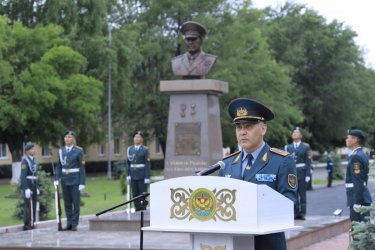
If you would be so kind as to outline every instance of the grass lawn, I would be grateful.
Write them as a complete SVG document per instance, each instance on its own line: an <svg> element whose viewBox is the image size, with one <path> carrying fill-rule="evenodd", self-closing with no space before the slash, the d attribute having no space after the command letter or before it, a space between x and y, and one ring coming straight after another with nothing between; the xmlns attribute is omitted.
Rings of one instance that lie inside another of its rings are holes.
<svg viewBox="0 0 375 250"><path fill-rule="evenodd" d="M81 215L94 214L103 210L117 205L126 201L125 196L121 194L120 187L120 180L108 180L105 175L102 177L90 177L86 178L86 188L81 192L89 194L90 197L82 197L82 201L84 202L84 206L81 206ZM14 225L23 224L23 220L13 217L13 213L16 207L17 199L11 198L5 198L5 196L14 193L14 185L8 184L0 184L0 227ZM55 219L55 203L53 198L53 205L49 215L49 219ZM63 212L62 218L65 218L62 196L61 197L61 204ZM125 209L125 206L121 207L115 210L120 210ZM61 193L61 186L60 191Z"/></svg>

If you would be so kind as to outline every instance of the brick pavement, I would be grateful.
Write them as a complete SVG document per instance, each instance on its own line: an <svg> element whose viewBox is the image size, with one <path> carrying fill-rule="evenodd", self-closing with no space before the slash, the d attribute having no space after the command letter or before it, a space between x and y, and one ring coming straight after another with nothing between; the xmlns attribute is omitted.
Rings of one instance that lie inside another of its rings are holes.
<svg viewBox="0 0 375 250"><path fill-rule="evenodd" d="M329 239L319 242L303 248L300 250L320 250L324 249L335 250L347 250L349 245L349 233L343 233Z"/></svg>

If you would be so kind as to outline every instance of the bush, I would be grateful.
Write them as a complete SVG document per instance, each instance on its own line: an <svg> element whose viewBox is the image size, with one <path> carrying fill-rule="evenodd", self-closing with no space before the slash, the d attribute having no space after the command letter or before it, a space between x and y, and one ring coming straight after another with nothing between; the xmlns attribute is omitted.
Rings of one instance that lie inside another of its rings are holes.
<svg viewBox="0 0 375 250"><path fill-rule="evenodd" d="M40 167L37 172L40 195L38 196L38 200L40 208L39 213L39 218L40 220L44 220L48 219L48 215L51 209L52 200L53 196L52 189L52 184L50 176L50 174L45 172L44 170L40 170ZM16 185L15 189L15 193L20 194L20 197L16 205L16 208L14 212L13 216L22 220L23 220L24 210L24 199L23 192L21 189L21 182L20 182Z"/></svg>
<svg viewBox="0 0 375 250"><path fill-rule="evenodd" d="M344 174L341 167L341 162L340 155L339 155L336 150L333 154L333 175L332 175L334 180L343 180L344 178Z"/></svg>

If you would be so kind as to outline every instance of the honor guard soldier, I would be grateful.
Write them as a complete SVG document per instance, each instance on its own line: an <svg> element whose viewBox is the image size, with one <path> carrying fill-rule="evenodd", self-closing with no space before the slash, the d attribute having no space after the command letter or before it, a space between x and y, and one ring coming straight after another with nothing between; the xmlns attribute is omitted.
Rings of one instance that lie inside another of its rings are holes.
<svg viewBox="0 0 375 250"><path fill-rule="evenodd" d="M345 187L346 185L347 204L350 209L350 217L351 221L368 221L370 216L369 212L361 214L359 209L363 206L368 206L371 204L372 200L370 193L367 187L368 176L369 172L369 159L368 155L364 152L362 147L365 137L364 133L358 129L350 129L348 133L346 140L346 146L350 149L352 153L349 157L346 174L346 180Z"/></svg>
<svg viewBox="0 0 375 250"><path fill-rule="evenodd" d="M36 151L33 143L27 143L25 146L25 150L26 154L25 158L21 161L21 187L24 193L24 225L23 230L29 230L34 228L34 224L36 217L36 212L37 198L39 194L39 190L38 186L37 177L38 165L35 156Z"/></svg>
<svg viewBox="0 0 375 250"><path fill-rule="evenodd" d="M147 192L147 186L150 181L150 165L149 152L148 148L142 145L144 139L144 135L141 131L137 131L133 137L134 145L127 148L127 152L126 169L127 176L127 180L131 182L131 186L133 198L138 196L142 194L143 192ZM141 208L140 204L140 200L136 200L134 203L136 211L139 211Z"/></svg>
<svg viewBox="0 0 375 250"><path fill-rule="evenodd" d="M184 37L188 52L172 59L172 70L174 75L189 79L193 78L194 79L204 78L209 72L213 66L216 61L217 56L205 53L201 48L205 36L207 32L204 26L199 23L192 21L187 22L183 23L180 30Z"/></svg>
<svg viewBox="0 0 375 250"><path fill-rule="evenodd" d="M263 139L267 131L267 126L266 122L272 120L274 116L273 112L267 107L255 100L244 98L239 98L231 101L228 107L229 113L233 120L235 127L237 140L241 150L231 155L224 159L225 167L219 171L219 176L238 179L258 184L264 184L268 186L296 203L297 180L295 164L293 158L286 152L282 150L270 147ZM255 236L255 249L260 250L264 250L277 249L281 250L286 249L286 242L284 232L265 235L261 235Z"/></svg>
<svg viewBox="0 0 375 250"><path fill-rule="evenodd" d="M70 130L64 133L64 140L65 146L59 149L59 157L58 162L56 167L56 171L54 185L57 186L58 184L58 180L61 179L62 192L63 196L65 212L67 219L67 224L64 230L68 230L77 231L77 227L79 223L80 207L80 191L85 188L85 169L83 160L84 154L83 149L75 145L75 135L73 131Z"/></svg>
<svg viewBox="0 0 375 250"><path fill-rule="evenodd" d="M286 151L290 153L293 157L295 161L297 169L298 188L297 193L297 202L295 205L295 219L305 220L306 212L306 192L308 185L308 183L311 179L311 164L312 152L309 144L305 143L301 141L302 137L301 128L297 127L293 129L292 135L293 143L286 145Z"/></svg>

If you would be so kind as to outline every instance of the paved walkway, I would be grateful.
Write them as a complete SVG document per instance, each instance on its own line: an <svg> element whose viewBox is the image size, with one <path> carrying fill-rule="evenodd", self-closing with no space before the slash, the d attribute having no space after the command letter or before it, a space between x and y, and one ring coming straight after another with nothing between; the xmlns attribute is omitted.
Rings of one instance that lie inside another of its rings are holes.
<svg viewBox="0 0 375 250"><path fill-rule="evenodd" d="M320 250L324 249L335 250L345 250L350 248L348 248L349 244L349 233L343 233L329 239L311 245L303 248L300 250Z"/></svg>

